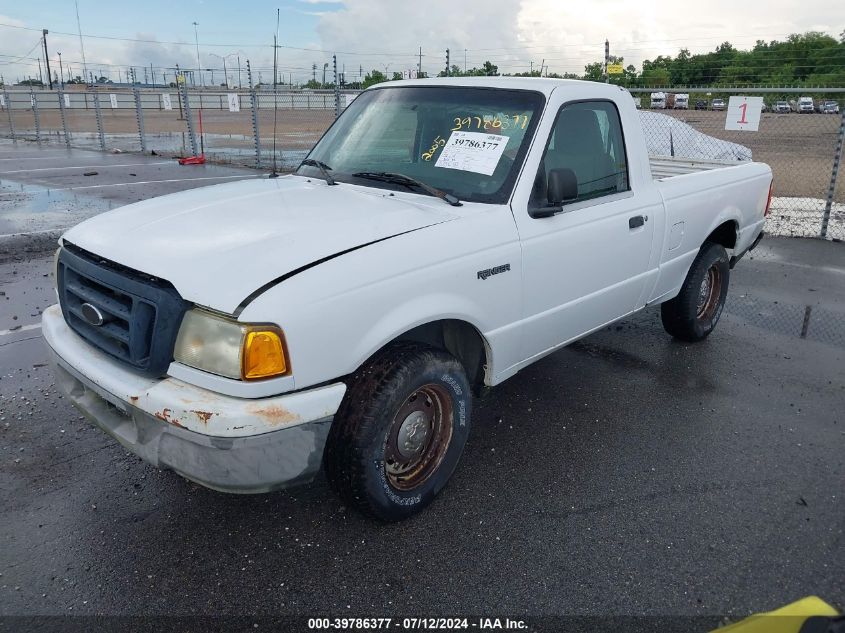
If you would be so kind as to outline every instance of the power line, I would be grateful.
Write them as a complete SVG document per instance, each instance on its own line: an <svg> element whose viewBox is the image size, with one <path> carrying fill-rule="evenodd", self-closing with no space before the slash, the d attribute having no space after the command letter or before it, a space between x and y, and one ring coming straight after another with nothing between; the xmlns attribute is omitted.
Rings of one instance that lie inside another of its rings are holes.
<svg viewBox="0 0 845 633"><path fill-rule="evenodd" d="M0 62L0 64L4 65L8 65L18 63L18 61L25 59L38 47L40 46L43 40L43 35L36 43L25 55L21 56L14 60L7 62Z"/></svg>

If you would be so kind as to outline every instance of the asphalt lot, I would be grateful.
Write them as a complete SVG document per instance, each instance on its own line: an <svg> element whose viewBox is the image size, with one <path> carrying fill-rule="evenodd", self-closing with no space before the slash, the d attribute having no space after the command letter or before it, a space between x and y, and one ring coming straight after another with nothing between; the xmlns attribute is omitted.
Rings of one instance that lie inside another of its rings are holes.
<svg viewBox="0 0 845 633"><path fill-rule="evenodd" d="M213 492L140 462L74 411L55 388L38 326L40 311L55 301L49 275L53 254L43 242L61 219L71 223L108 206L215 181L193 178L253 176L253 171L154 164L157 157L121 156L22 148L0 145L1 187L29 186L56 189L96 185L115 185L73 191L76 207L66 218L56 202L51 226L0 243L0 614L171 614L449 615L636 614L734 617L774 608L812 593L845 608L845 245L781 237L767 240L733 272L727 309L716 332L702 345L677 344L663 332L656 309L647 310L528 367L477 404L467 451L450 485L423 515L398 525L377 525L341 505L321 478L308 487L268 495L232 496ZM100 170L101 177L82 177L80 169L10 172L35 162L42 168L88 164L139 164ZM0 222L9 221L19 203L5 202L0 188ZM125 184L130 169L148 184Z"/></svg>

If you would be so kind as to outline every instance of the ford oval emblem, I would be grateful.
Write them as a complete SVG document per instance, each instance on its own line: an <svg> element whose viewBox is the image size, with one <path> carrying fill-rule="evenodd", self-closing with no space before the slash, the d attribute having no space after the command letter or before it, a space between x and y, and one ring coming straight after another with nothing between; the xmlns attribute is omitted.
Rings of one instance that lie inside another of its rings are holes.
<svg viewBox="0 0 845 633"><path fill-rule="evenodd" d="M102 313L98 308L91 304L86 302L81 305L81 313L84 319L90 324L98 327L104 323L104 317Z"/></svg>

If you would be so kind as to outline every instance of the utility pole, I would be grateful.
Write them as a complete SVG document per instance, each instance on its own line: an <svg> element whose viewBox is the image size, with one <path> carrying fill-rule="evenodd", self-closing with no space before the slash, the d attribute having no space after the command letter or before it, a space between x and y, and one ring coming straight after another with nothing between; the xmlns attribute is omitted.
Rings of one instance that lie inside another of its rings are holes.
<svg viewBox="0 0 845 633"><path fill-rule="evenodd" d="M151 62L150 67L150 74L152 86L154 89L156 86L155 77L155 73L153 68L153 64Z"/></svg>
<svg viewBox="0 0 845 633"><path fill-rule="evenodd" d="M417 77L421 79L422 72L421 67L422 69L422 47L420 47L419 52L418 74Z"/></svg>
<svg viewBox="0 0 845 633"><path fill-rule="evenodd" d="M242 89L241 78L241 66L239 53L237 57L238 67L238 85L239 89Z"/></svg>
<svg viewBox="0 0 845 633"><path fill-rule="evenodd" d="M312 65L312 80L315 84L316 82L316 73L317 65L318 64L314 63Z"/></svg>
<svg viewBox="0 0 845 633"><path fill-rule="evenodd" d="M46 67L50 91L53 89L53 82L51 73L50 69L48 52L47 47L47 40L48 30L43 28L43 35L42 39L44 51Z"/></svg>
<svg viewBox="0 0 845 633"><path fill-rule="evenodd" d="M450 50L448 47L446 50L446 63L445 76L448 77L450 76Z"/></svg>
<svg viewBox="0 0 845 633"><path fill-rule="evenodd" d="M60 86L63 90L64 88L64 76L63 69L62 65L61 52L57 52L58 58L59 58L60 72Z"/></svg>
<svg viewBox="0 0 845 633"><path fill-rule="evenodd" d="M464 74L466 74L467 70L467 50L465 47L464 52Z"/></svg>
<svg viewBox="0 0 845 633"><path fill-rule="evenodd" d="M534 60L530 61L530 76L533 76L533 61Z"/></svg>
<svg viewBox="0 0 845 633"><path fill-rule="evenodd" d="M609 75L608 71L609 59L609 40L606 39L605 44L605 56L604 69L605 83L609 83Z"/></svg>
<svg viewBox="0 0 845 633"><path fill-rule="evenodd" d="M200 76L202 87L204 87L204 80L202 74L200 59L199 49L198 44L198 32L197 28L199 23L195 21L191 24L193 24L195 32L195 40L197 63L197 69Z"/></svg>
<svg viewBox="0 0 845 633"><path fill-rule="evenodd" d="M83 75L82 73L83 81L88 76L87 65L85 57L83 39L81 29L81 25L79 16L78 1L79 0L75 0L75 6L80 46L82 56L83 66Z"/></svg>

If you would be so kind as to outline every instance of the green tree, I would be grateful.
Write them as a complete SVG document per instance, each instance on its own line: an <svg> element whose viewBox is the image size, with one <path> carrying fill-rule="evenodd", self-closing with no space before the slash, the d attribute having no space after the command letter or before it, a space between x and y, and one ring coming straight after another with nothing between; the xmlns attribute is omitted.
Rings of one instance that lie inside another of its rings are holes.
<svg viewBox="0 0 845 633"><path fill-rule="evenodd" d="M375 69L368 73L365 77L362 83L362 87L365 88L380 83L388 81L388 79L385 74Z"/></svg>

